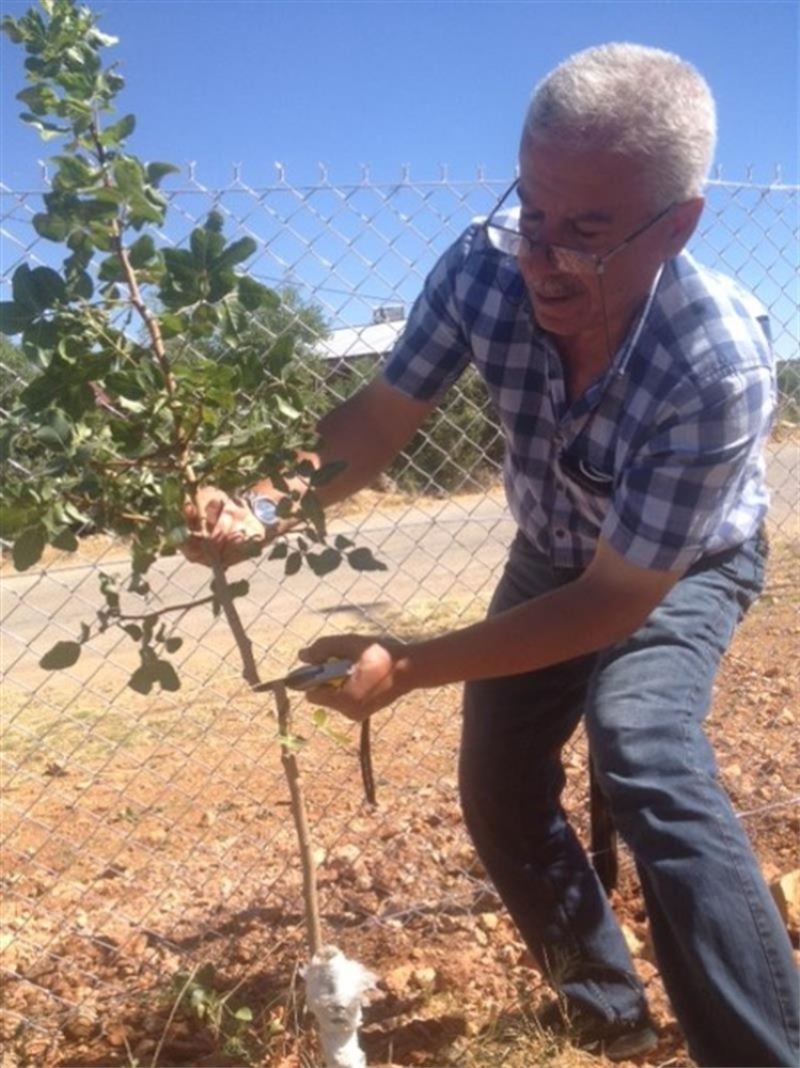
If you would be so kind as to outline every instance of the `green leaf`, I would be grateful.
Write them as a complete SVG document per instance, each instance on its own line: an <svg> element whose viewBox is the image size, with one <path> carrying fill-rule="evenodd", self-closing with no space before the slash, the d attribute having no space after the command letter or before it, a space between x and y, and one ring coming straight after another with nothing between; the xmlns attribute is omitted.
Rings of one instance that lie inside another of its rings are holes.
<svg viewBox="0 0 800 1068"><path fill-rule="evenodd" d="M15 540L13 548L13 560L16 571L24 571L36 564L41 557L46 543L46 532L43 526L39 525L27 529Z"/></svg>
<svg viewBox="0 0 800 1068"><path fill-rule="evenodd" d="M187 329L187 321L185 317L180 315L167 313L162 315L158 318L162 339L167 340L179 336Z"/></svg>
<svg viewBox="0 0 800 1068"><path fill-rule="evenodd" d="M300 418L302 413L292 406L283 395L279 394L276 398L276 404L280 412L289 420L294 421Z"/></svg>
<svg viewBox="0 0 800 1068"><path fill-rule="evenodd" d="M39 119L34 115L28 112L23 112L20 116L23 122L37 130L42 140L47 141L69 134L71 132L69 126L62 126Z"/></svg>
<svg viewBox="0 0 800 1068"><path fill-rule="evenodd" d="M77 551L79 547L79 540L72 530L65 528L50 542L53 546L61 551L71 553Z"/></svg>
<svg viewBox="0 0 800 1068"><path fill-rule="evenodd" d="M48 267L37 267L31 270L27 264L23 264L15 271L12 281L12 290L14 301L19 307L27 312L31 319L50 308L56 303L65 299L66 294L64 281L58 272Z"/></svg>
<svg viewBox="0 0 800 1068"><path fill-rule="evenodd" d="M114 254L104 259L101 263L98 272L98 277L101 281L108 282L114 282L121 281L124 277L124 270L117 255Z"/></svg>
<svg viewBox="0 0 800 1068"><path fill-rule="evenodd" d="M17 22L10 15L5 15L2 21L2 30L9 38L12 43L17 44L23 43L25 39L21 31Z"/></svg>
<svg viewBox="0 0 800 1068"><path fill-rule="evenodd" d="M328 713L322 708L313 709L311 717L314 725L324 736L342 746L349 746L350 740L344 733L338 732L328 725L329 717Z"/></svg>
<svg viewBox="0 0 800 1068"><path fill-rule="evenodd" d="M291 751L297 751L307 744L307 740L301 736L289 734L281 734L278 739L281 746L285 749Z"/></svg>
<svg viewBox="0 0 800 1068"><path fill-rule="evenodd" d="M32 219L33 226L37 233L45 239L59 243L63 242L70 233L72 224L66 217L54 214L38 213Z"/></svg>
<svg viewBox="0 0 800 1068"><path fill-rule="evenodd" d="M218 255L213 264L215 269L229 269L249 258L257 250L258 244L252 237L244 237L231 243Z"/></svg>
<svg viewBox="0 0 800 1068"><path fill-rule="evenodd" d="M142 235L128 248L128 258L131 265L136 269L141 268L153 260L156 253L156 247L152 237L149 235Z"/></svg>
<svg viewBox="0 0 800 1068"><path fill-rule="evenodd" d="M162 179L169 174L180 174L180 168L172 164L164 162L153 162L146 165L146 176L148 183L155 187L158 187Z"/></svg>
<svg viewBox="0 0 800 1068"><path fill-rule="evenodd" d="M39 666L48 671L65 669L75 664L81 655L81 644L74 641L59 641L40 659Z"/></svg>
<svg viewBox="0 0 800 1068"><path fill-rule="evenodd" d="M134 114L128 114L118 121L104 130L100 136L100 140L103 145L115 144L119 144L131 135L135 129L136 121Z"/></svg>
<svg viewBox="0 0 800 1068"><path fill-rule="evenodd" d="M386 565L375 558L371 550L367 548L363 547L347 552L347 558L348 562L353 569L360 571L377 571L387 570Z"/></svg>
<svg viewBox="0 0 800 1068"><path fill-rule="evenodd" d="M12 336L23 332L27 326L31 321L31 317L21 306L14 302L0 302L0 332L5 335Z"/></svg>
<svg viewBox="0 0 800 1068"><path fill-rule="evenodd" d="M16 98L38 117L53 112L58 104L58 98L51 88L43 84L40 84L24 89L16 94Z"/></svg>
<svg viewBox="0 0 800 1068"><path fill-rule="evenodd" d="M239 301L244 308L249 311L253 311L260 307L268 295L272 295L272 291L265 286L247 277L239 278L237 292Z"/></svg>
<svg viewBox="0 0 800 1068"><path fill-rule="evenodd" d="M253 1018L253 1011L247 1006L239 1007L234 1014L234 1019L244 1022L252 1022Z"/></svg>
<svg viewBox="0 0 800 1068"><path fill-rule="evenodd" d="M141 164L136 160L128 158L115 160L113 168L114 180L119 190L127 197L135 196L143 193L144 181L144 174Z"/></svg>
<svg viewBox="0 0 800 1068"><path fill-rule="evenodd" d="M39 504L27 503L8 503L2 502L0 506L0 535L6 540L12 540L17 532L34 523L40 514L41 508Z"/></svg>
<svg viewBox="0 0 800 1068"><path fill-rule="evenodd" d="M68 295L70 299L80 298L84 300L90 300L94 292L94 284L91 276L85 271L78 271L70 274L68 280Z"/></svg>
<svg viewBox="0 0 800 1068"><path fill-rule="evenodd" d="M221 234L224 226L224 219L221 213L213 209L208 215L204 226L205 230L211 233Z"/></svg>
<svg viewBox="0 0 800 1068"><path fill-rule="evenodd" d="M53 187L58 190L73 191L91 186L96 179L96 175L85 161L81 157L61 155L52 158L60 164L53 180Z"/></svg>

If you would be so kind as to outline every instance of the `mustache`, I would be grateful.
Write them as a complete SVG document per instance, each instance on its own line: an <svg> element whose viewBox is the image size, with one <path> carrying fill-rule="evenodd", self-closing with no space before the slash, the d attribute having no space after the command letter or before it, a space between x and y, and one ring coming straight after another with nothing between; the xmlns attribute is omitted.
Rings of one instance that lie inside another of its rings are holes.
<svg viewBox="0 0 800 1068"><path fill-rule="evenodd" d="M539 296L545 299L565 298L576 295L582 291L583 287L575 286L574 282L563 279L553 279L551 280L545 280L532 286L534 293Z"/></svg>

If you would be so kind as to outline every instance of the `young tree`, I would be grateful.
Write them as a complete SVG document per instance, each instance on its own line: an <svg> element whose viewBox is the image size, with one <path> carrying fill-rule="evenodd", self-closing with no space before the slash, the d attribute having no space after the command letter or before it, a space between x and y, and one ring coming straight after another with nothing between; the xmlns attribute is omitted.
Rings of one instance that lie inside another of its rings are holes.
<svg viewBox="0 0 800 1068"><path fill-rule="evenodd" d="M215 211L190 234L188 247L159 246L155 234L164 222L169 203L160 183L179 169L165 162L143 162L127 148L135 127L134 115L112 116L115 101L124 84L115 64L105 67L100 54L116 40L98 31L94 13L70 0L40 0L41 9L3 19L3 31L26 50L27 87L17 95L26 109L20 117L45 139L63 142L43 210L32 219L37 234L67 251L61 268L20 266L13 275L11 300L0 305L0 328L7 337L18 337L26 380L0 433L0 450L7 466L0 503L3 536L13 540L13 559L18 570L35 566L47 544L73 551L81 524L131 539L132 577L126 593L147 597L147 572L156 558L175 553L187 536L183 510L205 482L233 491L267 476L285 495L278 514L296 520L301 537L290 548L284 540L271 550L291 574L305 562L322 575L345 559L357 569L381 567L369 552L340 537L330 546L315 489L336 472L334 466L317 470L296 460L297 450L313 445L313 429L304 417L302 355L314 330L325 328L318 313L242 274L239 268L257 249L253 238L226 239L222 215ZM181 684L169 657L180 641L167 636L160 616L145 607L136 623L121 611L121 592L106 575L100 583L104 601L94 625L85 624L76 640L59 642L43 657L42 666L53 670L73 665L94 630L120 626L139 647L140 662L129 683L136 691L175 690ZM311 953L321 948L311 852L284 688L276 690L284 762L302 854ZM254 687L260 679L234 600L248 591L246 582L229 583L219 562L215 561L209 602L226 617L240 649L245 680ZM305 489L291 492L286 479L299 477Z"/></svg>

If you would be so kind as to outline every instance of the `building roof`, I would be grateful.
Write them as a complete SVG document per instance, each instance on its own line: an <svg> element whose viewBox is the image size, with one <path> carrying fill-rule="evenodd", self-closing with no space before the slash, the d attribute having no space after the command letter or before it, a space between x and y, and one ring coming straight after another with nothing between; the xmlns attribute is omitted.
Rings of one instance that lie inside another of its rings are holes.
<svg viewBox="0 0 800 1068"><path fill-rule="evenodd" d="M316 347L317 351L321 358L329 360L345 360L363 356L381 357L390 352L405 326L405 319L401 320L374 323L360 326L342 328L333 330L326 339L321 340Z"/></svg>

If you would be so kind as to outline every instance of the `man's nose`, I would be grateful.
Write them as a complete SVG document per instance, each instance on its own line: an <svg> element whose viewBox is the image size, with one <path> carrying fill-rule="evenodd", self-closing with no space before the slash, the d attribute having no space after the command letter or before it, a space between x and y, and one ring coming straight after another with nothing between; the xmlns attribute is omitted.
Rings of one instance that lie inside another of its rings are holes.
<svg viewBox="0 0 800 1068"><path fill-rule="evenodd" d="M538 276L552 273L556 265L551 250L551 244L539 238L536 242L525 241L518 255L518 262L523 273Z"/></svg>

